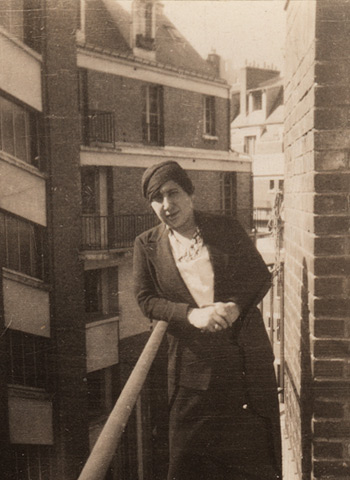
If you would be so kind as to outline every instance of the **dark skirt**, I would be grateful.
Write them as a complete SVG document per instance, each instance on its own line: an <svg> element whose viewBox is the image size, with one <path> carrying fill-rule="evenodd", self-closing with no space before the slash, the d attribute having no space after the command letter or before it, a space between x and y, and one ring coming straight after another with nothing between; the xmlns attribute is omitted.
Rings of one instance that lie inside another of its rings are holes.
<svg viewBox="0 0 350 480"><path fill-rule="evenodd" d="M276 480L281 478L273 446L272 430L270 419L260 416L252 409L245 391L244 376L241 372L236 371L235 375L224 378L217 375L208 390L204 391L194 390L182 387L177 387L171 401L169 429L170 433L170 455L168 480Z"/></svg>

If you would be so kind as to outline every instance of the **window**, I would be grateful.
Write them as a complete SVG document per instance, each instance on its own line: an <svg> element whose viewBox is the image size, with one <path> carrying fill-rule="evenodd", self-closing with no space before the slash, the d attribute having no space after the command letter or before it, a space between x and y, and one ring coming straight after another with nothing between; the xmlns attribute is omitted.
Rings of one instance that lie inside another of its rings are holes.
<svg viewBox="0 0 350 480"><path fill-rule="evenodd" d="M253 111L262 109L262 91L256 91L252 92L252 109Z"/></svg>
<svg viewBox="0 0 350 480"><path fill-rule="evenodd" d="M91 314L96 318L107 315L109 316L117 314L119 309L118 284L118 267L108 267L110 268L87 270L84 273L85 283L84 281L85 297L85 307L86 313Z"/></svg>
<svg viewBox="0 0 350 480"><path fill-rule="evenodd" d="M269 190L272 191L275 189L275 182L274 180L270 180L269 183Z"/></svg>
<svg viewBox="0 0 350 480"><path fill-rule="evenodd" d="M216 118L215 111L215 97L213 96L205 96L204 99L204 133L205 135L214 136L216 135L216 127L215 122Z"/></svg>
<svg viewBox="0 0 350 480"><path fill-rule="evenodd" d="M82 210L83 214L98 214L99 198L99 180L98 169L94 167L83 167L81 170L81 181L82 203Z"/></svg>
<svg viewBox="0 0 350 480"><path fill-rule="evenodd" d="M46 338L37 336L14 330L8 330L9 336L9 350L10 366L9 383L30 387L43 388L47 389L48 383L48 357L50 346L50 340Z"/></svg>
<svg viewBox="0 0 350 480"><path fill-rule="evenodd" d="M13 35L30 47L34 49L40 53L41 49L41 36L42 14L41 0L25 0L8 2L2 0L0 3L0 24Z"/></svg>
<svg viewBox="0 0 350 480"><path fill-rule="evenodd" d="M237 188L236 184L237 178L235 173L227 172L229 173L222 173L220 178L221 192L221 208L223 213L229 215L236 215L237 196L236 198L237 192Z"/></svg>
<svg viewBox="0 0 350 480"><path fill-rule="evenodd" d="M88 270L84 272L84 279L85 301L85 311L88 313L102 313L102 293L101 274L101 270L96 269L94 270Z"/></svg>
<svg viewBox="0 0 350 480"><path fill-rule="evenodd" d="M142 119L143 129L143 141L146 143L156 145L163 145L163 89L159 86L150 86L152 85L144 87L144 102Z"/></svg>
<svg viewBox="0 0 350 480"><path fill-rule="evenodd" d="M279 191L283 191L284 187L284 180L280 180L279 179L278 184Z"/></svg>
<svg viewBox="0 0 350 480"><path fill-rule="evenodd" d="M45 229L42 227L25 220L20 219L14 216L0 211L0 265L43 280L45 275L44 252L44 238Z"/></svg>
<svg viewBox="0 0 350 480"><path fill-rule="evenodd" d="M0 96L0 149L9 154L19 159L35 166L39 168L39 154L38 115L33 113L18 105Z"/></svg>
<svg viewBox="0 0 350 480"><path fill-rule="evenodd" d="M280 329L281 331L280 326L281 322L279 318L277 319L276 332L276 341L279 342L280 342L281 338Z"/></svg>
<svg viewBox="0 0 350 480"><path fill-rule="evenodd" d="M13 479L19 480L49 480L52 478L51 455L51 447L40 445L12 445L11 449L13 468Z"/></svg>
<svg viewBox="0 0 350 480"><path fill-rule="evenodd" d="M96 420L109 414L113 407L115 385L113 385L113 375L115 378L115 367L110 367L105 369L95 371L87 374L88 411L90 420Z"/></svg>
<svg viewBox="0 0 350 480"><path fill-rule="evenodd" d="M244 153L246 153L250 155L254 155L255 153L256 140L256 136L247 136L245 137L244 138Z"/></svg>

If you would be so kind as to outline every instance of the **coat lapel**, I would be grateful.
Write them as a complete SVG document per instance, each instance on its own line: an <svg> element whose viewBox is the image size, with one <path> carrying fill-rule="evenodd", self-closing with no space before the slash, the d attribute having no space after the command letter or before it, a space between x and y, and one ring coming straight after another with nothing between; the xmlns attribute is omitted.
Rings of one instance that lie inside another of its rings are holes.
<svg viewBox="0 0 350 480"><path fill-rule="evenodd" d="M171 250L170 243L168 237L168 231L164 225L159 225L159 233L152 243L151 241L148 246L149 256L155 268L159 281L166 285L166 291L169 291L177 295L182 302L195 305L196 303L183 280L176 266Z"/></svg>
<svg viewBox="0 0 350 480"><path fill-rule="evenodd" d="M218 301L222 289L221 284L223 277L223 271L227 268L229 261L229 254L222 251L218 244L217 232L213 230L212 226L206 217L202 212L196 212L196 220L199 227L203 236L203 240L209 251L210 259L212 264L214 275L214 301Z"/></svg>

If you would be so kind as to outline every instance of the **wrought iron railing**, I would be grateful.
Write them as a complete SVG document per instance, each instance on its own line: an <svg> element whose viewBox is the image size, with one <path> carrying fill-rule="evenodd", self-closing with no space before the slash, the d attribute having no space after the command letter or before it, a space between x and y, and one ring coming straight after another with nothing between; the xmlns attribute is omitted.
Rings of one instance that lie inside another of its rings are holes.
<svg viewBox="0 0 350 480"><path fill-rule="evenodd" d="M115 215L107 215L101 216L99 215L85 214L82 218L83 240L82 245L82 250L95 250L129 248L133 246L136 236L159 223L159 221L155 215L151 214L141 214L137 215L133 214ZM236 216L243 224L246 216L250 214L250 210L239 210ZM256 229L251 235L253 237L259 233ZM219 210L211 213L223 213Z"/></svg>
<svg viewBox="0 0 350 480"><path fill-rule="evenodd" d="M113 112L94 110L89 110L87 114L82 117L82 133L84 145L90 146L91 145L102 144L114 146L115 140L115 121Z"/></svg>
<svg viewBox="0 0 350 480"><path fill-rule="evenodd" d="M83 237L83 242L82 249L87 250L113 249L124 248L128 248L132 247L136 236L160 222L154 214L141 214L139 215L128 215L106 216L84 215L82 219Z"/></svg>
<svg viewBox="0 0 350 480"><path fill-rule="evenodd" d="M254 227L258 233L259 232L262 231L267 232L269 227L269 223L271 218L272 213L272 209L270 208L255 208L253 211L253 223Z"/></svg>

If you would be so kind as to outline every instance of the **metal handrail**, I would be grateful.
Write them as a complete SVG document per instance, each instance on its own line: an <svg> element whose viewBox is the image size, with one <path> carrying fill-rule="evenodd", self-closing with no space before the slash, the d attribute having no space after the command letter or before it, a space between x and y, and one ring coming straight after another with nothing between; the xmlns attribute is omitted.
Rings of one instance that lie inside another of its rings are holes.
<svg viewBox="0 0 350 480"><path fill-rule="evenodd" d="M128 380L123 389L111 413L104 426L78 479L79 480L103 480L118 446L124 429L146 379L148 373L167 329L168 323L164 321L159 321L156 325Z"/></svg>

